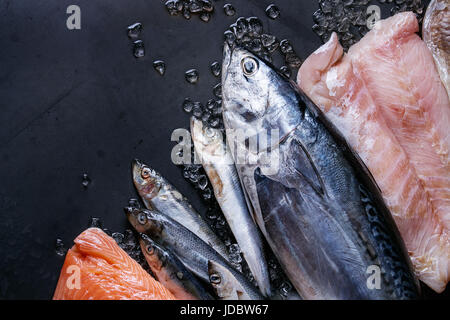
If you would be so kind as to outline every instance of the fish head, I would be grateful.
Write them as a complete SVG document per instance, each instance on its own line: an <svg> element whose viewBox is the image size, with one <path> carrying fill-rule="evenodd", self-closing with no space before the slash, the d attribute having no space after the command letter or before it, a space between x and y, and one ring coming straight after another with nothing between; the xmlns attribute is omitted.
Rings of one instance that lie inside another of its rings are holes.
<svg viewBox="0 0 450 320"><path fill-rule="evenodd" d="M160 219L160 215L158 212L150 210L129 206L124 208L125 213L127 216L128 220L137 232L141 233L145 233L153 235L158 235L162 229L162 225Z"/></svg>
<svg viewBox="0 0 450 320"><path fill-rule="evenodd" d="M223 147L224 141L222 131L218 129L211 128L207 126L204 126L202 121L198 120L194 117L191 117L191 134L194 145L198 156L202 157L203 151L204 151L211 155L223 156L225 151ZM202 164L205 159L202 159Z"/></svg>
<svg viewBox="0 0 450 320"><path fill-rule="evenodd" d="M214 289L218 297L225 300L239 300L245 295L244 291L239 283L227 268L214 261L210 260L208 262L208 268L209 280L211 285Z"/></svg>
<svg viewBox="0 0 450 320"><path fill-rule="evenodd" d="M150 266L152 270L160 270L164 267L167 260L167 255L164 250L147 235L141 232L140 237L140 243L141 249L147 262Z"/></svg>
<svg viewBox="0 0 450 320"><path fill-rule="evenodd" d="M266 157L265 164L270 167L272 171L276 172L278 167L275 153L270 154L270 150L276 148L282 137L289 133L296 124L288 118L297 119L293 114L291 100L295 95L296 87L269 63L264 61L255 54L238 46L231 48L225 43L222 76L222 99L223 119L227 134L228 144L233 154L236 154L235 145L239 145L238 154L240 149L250 151L249 156ZM249 163L254 160L250 160L243 163ZM241 162L235 158L235 162Z"/></svg>
<svg viewBox="0 0 450 320"><path fill-rule="evenodd" d="M158 172L145 164L139 160L135 159L132 163L132 167L133 181L136 188L138 192L144 201L144 202L148 202L157 196L163 184L163 179Z"/></svg>
<svg viewBox="0 0 450 320"><path fill-rule="evenodd" d="M263 118L270 104L270 92L272 88L274 78L280 77L280 74L272 67L262 60L256 55L245 49L238 46L231 48L225 42L222 71L222 92L223 112L228 115L224 117L224 121L233 121L232 128L246 128Z"/></svg>

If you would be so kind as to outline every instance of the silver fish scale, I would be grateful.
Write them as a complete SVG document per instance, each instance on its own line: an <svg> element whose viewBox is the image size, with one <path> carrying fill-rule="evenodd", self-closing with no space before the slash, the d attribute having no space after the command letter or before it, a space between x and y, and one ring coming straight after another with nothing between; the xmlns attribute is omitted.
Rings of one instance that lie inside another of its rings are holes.
<svg viewBox="0 0 450 320"><path fill-rule="evenodd" d="M383 273L386 278L385 285L391 285L395 295L401 299L412 299L417 297L417 293L415 287L412 285L415 280L411 276L401 259L402 255L395 246L392 246L392 235L383 228L386 223L385 219L377 211L367 191L364 186L360 185L361 202L363 203L366 215L369 222L372 235L375 239L375 242L379 249L384 255L384 263L389 266L392 271Z"/></svg>

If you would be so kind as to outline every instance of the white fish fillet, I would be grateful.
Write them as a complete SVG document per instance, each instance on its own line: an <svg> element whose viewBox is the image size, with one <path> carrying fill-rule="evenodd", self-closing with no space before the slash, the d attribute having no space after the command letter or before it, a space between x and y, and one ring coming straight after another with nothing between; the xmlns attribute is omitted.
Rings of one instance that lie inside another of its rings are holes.
<svg viewBox="0 0 450 320"><path fill-rule="evenodd" d="M372 30L344 56L336 34L305 61L298 74L298 84L321 109L343 134L368 167L378 184L396 222L407 248L419 278L438 293L445 289L450 273L450 248L448 230L450 226L450 172L448 151L450 147L450 103L445 89L440 80L431 55L424 42L415 34L418 30L418 24L414 14L407 12L378 22Z"/></svg>

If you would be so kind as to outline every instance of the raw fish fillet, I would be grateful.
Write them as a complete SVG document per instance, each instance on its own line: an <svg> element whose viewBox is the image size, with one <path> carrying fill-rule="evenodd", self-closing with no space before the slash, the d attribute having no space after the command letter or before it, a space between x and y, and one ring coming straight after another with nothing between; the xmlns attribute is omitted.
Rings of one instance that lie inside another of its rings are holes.
<svg viewBox="0 0 450 320"><path fill-rule="evenodd" d="M425 283L437 292L443 292L449 279L450 269L450 247L448 234L450 209L450 170L448 158L450 122L450 106L446 91L440 80L429 51L421 39L414 33L418 31L418 24L414 14L407 12L378 22L372 31L350 49L347 55L343 55L343 51L335 34L305 61L298 73L298 84L323 111L341 132L366 164L379 186L407 247L417 275Z"/></svg>
<svg viewBox="0 0 450 320"><path fill-rule="evenodd" d="M176 298L161 284L154 279L134 260L128 256L126 252L121 249L113 239L97 228L90 228L83 232L74 240L75 245L68 251L53 298L55 300L172 300ZM74 277L78 267L80 278L79 287Z"/></svg>
<svg viewBox="0 0 450 320"><path fill-rule="evenodd" d="M449 160L450 138L450 103L445 89L442 84L431 54L425 44L415 32L418 32L418 24L414 14L410 13L403 13L386 20L377 27L350 50L349 54L359 70L375 102L383 114L388 124L407 153L419 176L446 230L450 229L450 165Z"/></svg>

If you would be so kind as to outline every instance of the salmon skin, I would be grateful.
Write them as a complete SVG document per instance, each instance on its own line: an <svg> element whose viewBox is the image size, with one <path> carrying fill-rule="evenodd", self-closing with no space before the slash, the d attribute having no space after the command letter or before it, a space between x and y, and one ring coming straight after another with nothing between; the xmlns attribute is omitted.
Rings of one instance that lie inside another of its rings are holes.
<svg viewBox="0 0 450 320"><path fill-rule="evenodd" d="M105 234L100 228L89 228L82 233L74 240L75 244L67 253L53 298L55 300L174 300L175 298L170 291L154 279L134 260L127 255L117 244L114 239Z"/></svg>
<svg viewBox="0 0 450 320"><path fill-rule="evenodd" d="M234 146L233 156L245 190L254 210L256 221L292 283L301 296L306 299L410 299L419 297L418 283L413 274L409 258L393 221L370 174L339 133L302 91L272 67L247 50L225 44L222 77L223 113L229 146ZM264 150L250 150L247 141L252 140L261 141L274 129L278 130L279 139L266 144ZM230 140L229 129L247 131L245 140ZM378 269L379 286L374 287L370 277L373 271ZM279 165L274 167L273 162L264 160L269 149Z"/></svg>
<svg viewBox="0 0 450 320"><path fill-rule="evenodd" d="M448 283L450 272L450 246L448 234L450 207L450 170L448 157L450 133L450 103L435 68L432 56L422 40L415 34L418 30L418 23L413 13L406 12L378 22L370 32L345 55L335 34L305 61L298 73L298 84L342 133L367 166L380 187L383 197L393 216L408 250L417 276L436 292L442 292Z"/></svg>

